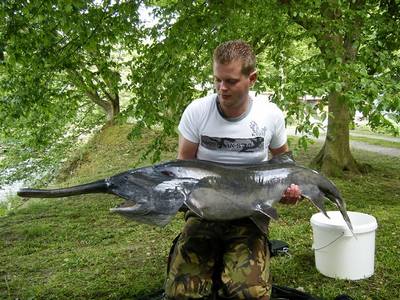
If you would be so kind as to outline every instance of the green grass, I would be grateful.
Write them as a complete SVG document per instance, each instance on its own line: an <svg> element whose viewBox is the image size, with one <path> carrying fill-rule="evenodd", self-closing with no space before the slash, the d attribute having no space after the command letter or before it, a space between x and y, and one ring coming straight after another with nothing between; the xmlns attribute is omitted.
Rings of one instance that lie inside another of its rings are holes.
<svg viewBox="0 0 400 300"><path fill-rule="evenodd" d="M163 228L134 223L108 211L122 201L118 197L92 194L60 199L42 199L30 200L0 219L0 299L138 299L162 289L165 277L167 257L172 240L183 226L182 214L177 215L173 222ZM316 270L312 245L312 232L309 220L312 214L318 211L306 200L295 206L279 205L280 221L272 222L270 238L281 239L289 243L291 255L273 258L271 268L273 279L276 284L294 287L302 287L308 292L325 299L333 299L337 294L346 293L357 299L400 299L399 279L398 272L400 268L398 234L400 226L400 184L400 159L382 156L368 152L357 151L353 154L361 162L370 164L373 168L369 174L356 176L348 174L342 179L333 179L341 191L350 211L358 211L374 215L378 221L376 244L376 262L375 275L368 279L358 281L338 280L325 277ZM103 134L99 135L69 162L54 185L61 186L83 183L124 171L133 166L139 153L148 142L148 138L132 143L125 138L130 126L108 127ZM296 159L302 164L307 164L319 148L321 144L314 144L305 152L299 153ZM172 159L177 155L172 151L164 154L163 159ZM176 147L176 141L171 139L171 148Z"/></svg>
<svg viewBox="0 0 400 300"><path fill-rule="evenodd" d="M378 134L382 136L391 137L393 137L393 132L386 128L377 128L373 130L367 125L357 125L351 131L351 132L367 134L374 134L374 135Z"/></svg>

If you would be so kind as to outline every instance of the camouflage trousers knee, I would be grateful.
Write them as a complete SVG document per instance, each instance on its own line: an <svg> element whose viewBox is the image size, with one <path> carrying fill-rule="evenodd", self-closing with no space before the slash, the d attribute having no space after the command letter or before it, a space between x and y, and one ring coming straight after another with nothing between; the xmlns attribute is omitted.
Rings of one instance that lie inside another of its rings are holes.
<svg viewBox="0 0 400 300"><path fill-rule="evenodd" d="M168 299L184 300L191 299L260 299L264 300L268 299L271 291L271 282L269 274L269 262L270 254L267 244L267 238L250 219L246 219L227 222L212 222L203 220L194 216L187 218L186 224L181 234L177 239L171 251L165 290L166 295Z"/></svg>

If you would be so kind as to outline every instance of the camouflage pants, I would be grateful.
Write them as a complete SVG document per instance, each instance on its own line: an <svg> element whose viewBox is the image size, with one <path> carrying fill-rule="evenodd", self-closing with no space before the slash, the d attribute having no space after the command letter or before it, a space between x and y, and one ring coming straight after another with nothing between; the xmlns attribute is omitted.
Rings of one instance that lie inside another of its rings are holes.
<svg viewBox="0 0 400 300"><path fill-rule="evenodd" d="M194 216L187 218L186 224L174 247L171 251L170 261L168 267L168 273L165 288L165 292L168 299L184 300L189 299L269 299L271 288L271 281L269 277L269 261L270 255L267 244L267 239L250 219L246 219L227 222L212 222L203 220Z"/></svg>

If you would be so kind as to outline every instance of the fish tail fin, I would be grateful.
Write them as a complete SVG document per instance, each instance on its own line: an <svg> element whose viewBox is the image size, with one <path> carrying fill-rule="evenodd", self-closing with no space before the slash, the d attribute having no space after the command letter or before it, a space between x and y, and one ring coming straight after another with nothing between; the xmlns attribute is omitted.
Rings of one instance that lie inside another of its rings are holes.
<svg viewBox="0 0 400 300"><path fill-rule="evenodd" d="M354 233L352 224L350 218L347 213L346 206L342 198L341 197L337 197L328 194L327 197L328 198L335 204L341 213L343 218L347 225L353 236L356 237Z"/></svg>
<svg viewBox="0 0 400 300"><path fill-rule="evenodd" d="M319 188L313 185L308 185L310 186L302 187L301 196L311 201L318 209L320 211L328 218L329 218L329 216L326 211L325 204L325 196L319 189Z"/></svg>
<svg viewBox="0 0 400 300"><path fill-rule="evenodd" d="M345 204L343 200L340 196L336 189L332 190L333 192L325 188L321 191L320 188L314 185L310 185L305 187L302 191L302 196L308 199L328 218L330 218L326 211L325 206L325 198L328 198L338 209L341 213L345 222L352 233L354 237L353 228L349 216L348 216Z"/></svg>

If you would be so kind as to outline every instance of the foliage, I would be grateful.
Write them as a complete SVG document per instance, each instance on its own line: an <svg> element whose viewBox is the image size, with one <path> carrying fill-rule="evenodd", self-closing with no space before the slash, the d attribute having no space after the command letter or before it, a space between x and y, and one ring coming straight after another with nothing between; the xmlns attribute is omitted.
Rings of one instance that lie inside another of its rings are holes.
<svg viewBox="0 0 400 300"><path fill-rule="evenodd" d="M396 78L393 70L398 63L399 59L396 51L400 46L398 42L392 43L398 48L385 49L385 55L377 59L369 52L362 52L366 49L371 49L381 43L375 34L379 33L381 23L397 24L399 20L392 13L388 18L387 7L378 2L357 0L352 2L336 2L332 1L310 2L280 1L287 9L288 15L294 24L298 25L301 33L312 41L311 45L320 50L310 60L299 65L292 66L293 71L288 72L287 81L312 94L318 91L323 93L328 109L328 117L327 138L323 147L314 160L314 166L331 175L342 175L344 170L350 170L356 172L361 172L365 168L357 163L351 155L349 141L349 130L356 110L360 111L369 119L371 127L377 127L383 124L391 128L393 132L399 130L383 116L386 112L376 108L377 103L385 103L393 113L399 111L398 98L399 88L391 89ZM289 92L288 99L292 98L291 93L297 90L288 88L285 92ZM378 89L375 83L384 77ZM388 76L382 76L384 71Z"/></svg>
<svg viewBox="0 0 400 300"><path fill-rule="evenodd" d="M158 159L163 142L167 136L175 134L176 126L184 109L191 100L206 94L212 89L212 51L220 42L244 36L248 36L252 43L256 45L257 52L261 52L264 47L262 39L264 32L259 30L261 25L257 18L263 13L267 14L266 20L271 19L271 23L275 20L279 23L280 15L266 9L260 10L259 2L249 5L243 1L231 1L227 3L208 1L199 1L191 2L189 6L186 1L174 1L167 3L163 1L161 6L153 6L153 13L157 20L157 24L149 30L150 38L149 44L139 54L141 63L133 66L131 81L138 100L127 109L126 114L135 116L139 123L132 134L132 138L139 136L142 128L162 127L162 134L155 140L154 147L149 151L154 151L153 162Z"/></svg>
<svg viewBox="0 0 400 300"><path fill-rule="evenodd" d="M92 1L74 0L72 1L2 1L0 15L5 22L0 25L1 72L0 77L0 116L2 124L0 131L0 143L6 150L6 159L1 162L3 170L13 167L13 178L2 174L2 179L15 179L53 167L73 149L78 137L95 129L98 125L113 121L120 111L121 92L126 84L127 64L134 53L141 35L138 13L139 1Z"/></svg>
<svg viewBox="0 0 400 300"><path fill-rule="evenodd" d="M130 101L120 120L133 120L138 123L130 135L132 139L139 137L144 128L161 129L143 153L143 158L151 156L154 162L168 146L165 142L169 136L176 136L176 127L184 109L190 101L212 90L211 61L213 49L221 42L231 39L243 39L252 44L259 58L259 80L254 89L259 92L274 91L274 101L287 112L288 122L296 121L300 132L318 136L321 123L315 121L328 119L328 137L323 150L333 156L333 163L343 170L357 168L351 156L348 141L349 126L356 110L361 111L373 128L387 127L398 131L399 113L399 70L400 62L399 13L398 1L387 0L325 1L258 0L198 1L85 1L81 0L61 1L23 1L1 1L0 17L5 20L0 26L0 114L1 118L0 139L9 159L1 161L3 169L13 164L21 171L20 166L50 165L71 150L74 139L64 140L65 136L75 137L95 126L114 119L120 110L121 91L129 91ZM151 11L157 23L152 27L144 27L139 19L139 4ZM306 94L323 97L323 101L316 106L309 105L300 99ZM307 146L307 137L300 140L300 146ZM327 160L326 152L320 159ZM106 116L100 117L102 110Z"/></svg>
<svg viewBox="0 0 400 300"><path fill-rule="evenodd" d="M97 194L72 197L65 199L42 199L30 200L17 210L0 219L0 275L0 298L5 299L54 299L139 299L162 289L165 278L167 258L172 241L183 226L183 216L179 215L163 229L135 223L118 215L110 214L108 210L122 201L114 196ZM396 237L400 224L398 199L400 195L399 184L400 159L359 151L355 151L356 158L374 165L373 171L365 175L352 175L335 181L344 196L349 210L375 215L377 223L375 275L370 278L358 281L336 280L322 276L316 269L312 249L312 235L309 219L316 209L307 199L295 206L278 206L280 220L271 223L270 237L288 242L291 255L272 258L271 269L274 283L295 288L303 287L305 291L324 299L332 299L339 294L346 293L356 299L399 299L398 274L400 263L398 259L399 245ZM81 153L85 158L69 176L56 186L66 186L98 179L129 169L134 163L141 148L149 143L146 131L143 139L130 143L124 138L131 128L127 125L110 127L92 139L87 153ZM306 165L317 152L321 144L311 146L309 151L300 153L296 157L299 163ZM162 159L170 159L175 157L176 143L174 139L169 141L173 152L162 152Z"/></svg>
<svg viewBox="0 0 400 300"><path fill-rule="evenodd" d="M137 85L139 98L135 111L132 106L128 112L134 111L140 122L138 129L161 124L165 134L172 133L185 106L194 98L204 94L199 91L211 86L211 63L212 51L220 42L230 39L244 39L254 46L259 58L259 80L256 90L261 91L273 90L275 94L274 101L288 113L288 120L296 120L300 131L318 136L322 123L314 121L329 119L334 149L343 148L342 153L336 153L335 162L343 169L353 169L356 165L352 160L348 143L349 126L356 110L361 111L373 127L387 126L397 133L395 122L399 120L399 87L397 83L400 45L397 30L399 23L399 8L395 1L359 1L347 2L325 1L227 1L223 3L212 1L195 1L188 4L184 1L152 1L155 15L159 21L153 29L152 41L142 55L141 72L133 72L134 76L145 78L147 82ZM300 99L307 94L324 98L317 106L311 106ZM384 116L389 113L394 117L394 122L388 122ZM330 108L328 112L323 109L327 104ZM387 42L386 35L391 36L391 41Z"/></svg>
<svg viewBox="0 0 400 300"><path fill-rule="evenodd" d="M321 18L316 20L315 16L304 13L310 8L308 4L302 7L292 3L290 15L294 21L302 26L306 33L314 38L314 44L321 50L320 54L311 58L311 64L314 68L295 68L288 80L294 84L298 83L301 77L300 85L310 88L309 93L326 95L336 92L341 93L343 104L347 106L351 115L357 110L363 113L372 128L376 128L383 125L391 128L395 134L398 130L393 123L389 123L385 117L391 111L398 123L400 106L399 97L399 89L397 84L399 57L399 45L398 32L394 30L399 22L399 7L395 3L393 8L387 8L384 1L379 2L367 1L354 1L354 5L344 4L326 8L329 4L321 2L316 14ZM388 35L392 37L391 47L384 47L387 39L384 35ZM332 39L339 38L338 44L334 45ZM324 30L318 30L318 26L324 28ZM298 10L305 11L299 15ZM334 13L338 16L330 16Z"/></svg>

